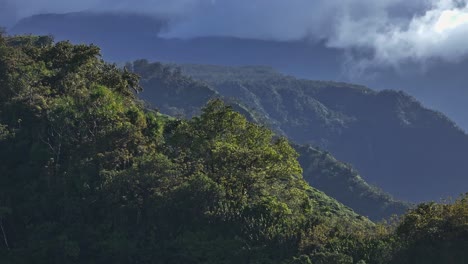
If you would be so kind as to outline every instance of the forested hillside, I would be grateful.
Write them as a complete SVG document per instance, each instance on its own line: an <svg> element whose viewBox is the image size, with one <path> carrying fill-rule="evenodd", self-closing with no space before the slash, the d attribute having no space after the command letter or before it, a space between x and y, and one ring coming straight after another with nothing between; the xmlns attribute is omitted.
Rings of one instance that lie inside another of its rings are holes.
<svg viewBox="0 0 468 264"><path fill-rule="evenodd" d="M285 138L276 136L271 130L251 122L220 100L210 100L194 118L185 120L163 115L138 100L136 94L141 91L136 74L101 61L97 46L73 45L68 42L55 43L48 37L23 36L9 37L0 35L0 175L0 261L7 264L46 263L316 263L464 263L467 258L466 249L468 218L468 202L464 197L449 205L422 204L393 224L376 225L323 193L309 186L303 179L297 153Z"/></svg>
<svg viewBox="0 0 468 264"><path fill-rule="evenodd" d="M305 172L305 178L308 182L361 214L369 217L374 220L379 220L390 217L394 214L402 214L409 206L395 200L383 192L368 184L354 172L350 166L343 164L322 151L305 147L297 146L297 150L301 155L299 160ZM171 66L157 63L151 64L144 60L140 60L126 66L142 76L141 85L147 89L139 96L157 106L162 113L188 118L198 113L203 105L211 98L221 97L221 95L205 84L183 75L180 70ZM254 122L262 124L274 129L277 133L284 134L280 126L272 122L268 114L245 106L243 102L231 98L225 98L235 109ZM250 77L255 76L255 74L267 76L274 72L267 68L247 67L254 73ZM206 77L222 75L217 74L216 69L222 69L214 66L206 70ZM248 80L250 76L243 76Z"/></svg>
<svg viewBox="0 0 468 264"><path fill-rule="evenodd" d="M300 253L299 244L312 246L312 242L302 241L303 234L322 224L340 231L330 237L346 236L357 230L371 231L374 224L308 185L301 177L302 170L296 158L297 154L284 138L279 138L266 128L251 123L218 100L208 104L199 116L187 121L167 117L145 107L134 96L139 90L137 75L100 61L98 48L94 46L73 45L67 42L53 43L49 37L1 37L0 42L0 117L1 131L0 154L2 161L0 168L0 222L2 229L1 258L9 263L104 263L199 263L280 262Z"/></svg>
<svg viewBox="0 0 468 264"><path fill-rule="evenodd" d="M387 193L380 189L367 183L351 165L338 161L328 152L309 146L294 146L300 155L298 159L303 169L304 179L315 187L355 210L358 213L366 216L373 220L389 219L394 215L403 215L412 205L396 200Z"/></svg>
<svg viewBox="0 0 468 264"><path fill-rule="evenodd" d="M468 164L464 162L468 152L468 136L446 117L440 113L424 108L418 101L402 92L392 91L377 92L362 86L340 83L302 80L280 74L267 67L234 67L191 65L181 65L181 72L205 83L205 84L220 95L240 102L263 118L263 122L298 144L312 144L328 151L341 160L353 165L366 181L379 187L400 199L412 201L436 200L466 191ZM154 87L149 83L144 82L148 100L157 100L150 97ZM182 94L180 101L185 101L186 97ZM145 72L138 72L145 77Z"/></svg>

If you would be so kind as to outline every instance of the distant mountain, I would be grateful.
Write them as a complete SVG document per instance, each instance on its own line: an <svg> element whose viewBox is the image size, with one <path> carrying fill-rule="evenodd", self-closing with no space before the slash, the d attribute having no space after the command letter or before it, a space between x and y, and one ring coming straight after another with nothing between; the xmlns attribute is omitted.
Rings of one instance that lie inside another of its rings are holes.
<svg viewBox="0 0 468 264"><path fill-rule="evenodd" d="M70 40L76 43L93 43L101 47L103 55L108 60L121 62L143 58L165 62L240 65L250 64L257 65L270 65L283 71L305 75L317 79L333 79L337 77L337 67L340 67L342 53L337 50L325 48L323 43L314 44L307 41L290 42L270 41L224 37L207 37L184 40L178 39L167 39L159 37L158 34L166 29L166 20L146 16L127 14L70 13L61 15L56 14L38 15L21 20L9 30L9 34L26 34L53 35L58 40Z"/></svg>
<svg viewBox="0 0 468 264"><path fill-rule="evenodd" d="M366 181L379 187L400 199L412 201L434 200L466 192L468 165L465 161L468 154L468 136L446 117L442 114L425 108L417 101L403 92L389 91L377 92L362 86L340 83L302 80L280 74L267 67L239 67L188 65L181 65L181 72L189 75L205 83L206 97L218 95L240 102L253 112L257 119L299 144L313 144L327 150L340 160L350 163L357 169ZM180 111L188 108L164 99L166 85L157 78L154 70L147 72L141 69L149 69L161 64L148 64L144 61L138 61L134 70L143 76L143 85L146 89L142 96L149 100L167 102ZM203 94L199 91L194 94L194 87L183 85L170 93L176 92L181 96L177 102L184 102L198 98ZM178 100L171 93L171 100Z"/></svg>
<svg viewBox="0 0 468 264"><path fill-rule="evenodd" d="M328 150L339 159L353 164L367 181L380 187L401 199L416 201L438 199L442 197L455 196L466 191L468 184L468 165L465 161L468 154L468 136L443 114L425 108L414 98L402 92L388 90L377 92L362 86L340 83L303 80L259 68L247 67L220 67L211 74L207 74L213 66L186 65L182 67L183 71L196 79L204 80L224 96L236 98L257 111L268 117L270 123L274 124L290 138L297 143L303 144L308 143L318 145Z"/></svg>
<svg viewBox="0 0 468 264"><path fill-rule="evenodd" d="M342 74L353 68L353 62L342 63L347 60L344 50L326 48L324 42L297 41L291 42L269 41L223 37L206 37L186 40L161 38L157 35L166 29L168 20L164 19L132 14L87 13L83 12L59 15L54 14L33 16L22 20L8 31L12 34L52 34L59 40L70 40L76 43L93 43L101 47L105 59L118 62L127 61L143 58L157 61L181 63L232 65L267 65L286 73L303 78L318 80L329 80L359 83L375 89L394 89L403 90L412 95L429 107L440 110L447 114L463 128L468 131L468 119L465 114L468 110L466 102L468 95L466 70L468 66L468 59L455 63L447 63L439 61L433 61L423 67L419 65L400 65L398 69L381 69L352 74Z"/></svg>
<svg viewBox="0 0 468 264"><path fill-rule="evenodd" d="M367 216L374 221L389 217L394 214L402 214L408 209L409 205L395 200L389 195L373 186L366 183L352 167L337 160L329 153L312 147L295 145L296 149L300 155L299 161L304 171L304 177L311 185L348 206L358 213ZM176 68L158 63L148 64L144 59L126 66L142 76L141 84L144 88L141 98L153 105L158 107L161 112L172 116L189 117L197 115L206 102L212 98L223 97L220 93L208 85L185 76ZM262 123L274 129L280 134L284 134L280 126L271 125L272 120L267 113L254 110L249 103L234 98L224 97L235 109L243 114L250 120L258 123ZM254 73L257 69L259 74L270 74L271 70L267 68L246 67ZM222 70L213 66L212 71L206 70L206 76L217 76L215 69Z"/></svg>

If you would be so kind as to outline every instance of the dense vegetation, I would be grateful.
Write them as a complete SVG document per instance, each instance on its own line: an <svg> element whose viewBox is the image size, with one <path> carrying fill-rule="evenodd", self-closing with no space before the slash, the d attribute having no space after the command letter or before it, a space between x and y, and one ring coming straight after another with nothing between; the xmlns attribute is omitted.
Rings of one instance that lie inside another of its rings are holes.
<svg viewBox="0 0 468 264"><path fill-rule="evenodd" d="M1 198L2 256L15 263L71 263L75 262L90 263L151 263L157 260L162 263L225 262L261 262L280 261L297 254L302 231L327 221L331 227L344 220L350 228L367 229L373 227L371 223L325 195L308 186L302 179L296 152L283 138L278 138L268 129L248 122L244 117L217 101L210 103L199 117L186 121L169 118L147 109L136 99L135 94L139 89L136 75L100 61L98 48L61 42L54 45L49 37L1 38L0 106L1 140L0 146L1 168L0 188Z"/></svg>
<svg viewBox="0 0 468 264"><path fill-rule="evenodd" d="M466 176L468 165L464 160L468 153L468 136L453 123L441 114L427 109L414 99L402 92L392 91L377 92L362 86L340 83L302 80L280 74L267 67L234 67L195 65L181 65L181 72L201 81L224 97L239 101L247 107L258 113L271 128L284 135L297 144L312 144L328 151L340 160L352 164L368 182L378 186L399 199L408 200L412 202L434 200L463 192L468 183ZM147 92L154 88L150 85L144 84Z"/></svg>
<svg viewBox="0 0 468 264"><path fill-rule="evenodd" d="M304 171L304 178L315 187L361 214L369 217L374 220L379 220L390 217L395 214L403 214L409 206L394 200L391 196L368 184L354 171L350 165L344 164L334 158L327 152L303 146L297 145L296 149L300 155L299 160ZM146 88L141 97L157 106L162 113L189 118L197 114L206 102L212 98L221 97L221 95L206 84L194 80L182 74L180 69L172 66L158 63L149 63L145 60L140 60L126 66L142 76L141 85ZM223 67L213 66L204 66L207 74L202 76L211 82L213 78L240 78L251 79L255 77L267 78L275 73L270 68L256 67L244 67L242 71L230 73L223 77L226 72ZM284 134L277 122L273 123L271 118L266 112L246 107L243 102L227 98L236 110L242 113L251 121L262 124L274 129L277 133ZM190 70L187 74L193 74ZM240 73L244 75L235 75Z"/></svg>
<svg viewBox="0 0 468 264"><path fill-rule="evenodd" d="M188 120L168 117L146 107L135 96L140 91L137 75L101 61L98 47L71 44L67 42L54 43L49 37L0 37L0 194L0 259L2 263L300 263L438 263L464 263L468 230L468 199L461 199L450 205L425 204L408 213L397 225L376 225L324 194L309 186L301 177L302 170L297 159L298 155L285 138L277 136L267 128L251 122L219 100L211 100L198 115Z"/></svg>

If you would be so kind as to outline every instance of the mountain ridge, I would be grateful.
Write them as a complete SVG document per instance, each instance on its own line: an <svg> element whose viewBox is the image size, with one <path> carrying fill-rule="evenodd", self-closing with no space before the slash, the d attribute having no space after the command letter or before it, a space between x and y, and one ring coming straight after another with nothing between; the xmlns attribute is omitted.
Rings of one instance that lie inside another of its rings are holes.
<svg viewBox="0 0 468 264"><path fill-rule="evenodd" d="M166 65L159 63L149 63L144 60L139 60L125 67L134 71L142 76L141 84L144 89L140 96L157 107L163 113L188 118L197 114L204 101L213 98L222 98L232 105L236 110L240 111L250 120L270 128L280 134L284 134L278 125L271 122L268 116L251 107L244 101L224 96L205 83L196 81L185 75L179 70L170 65ZM296 150L300 153L299 161L304 170L304 177L313 186L333 197L340 197L339 201L361 214L369 217L373 220L379 220L390 217L395 214L402 214L411 206L393 199L382 191L377 191L362 180L350 165L345 165L322 151L302 146L296 145ZM330 166L329 170L322 170L325 166ZM339 188L331 188L334 182ZM334 171L339 171L338 176Z"/></svg>
<svg viewBox="0 0 468 264"><path fill-rule="evenodd" d="M352 164L359 171L366 181L376 185L400 199L412 201L435 200L455 194L464 192L465 180L463 157L468 154L468 136L453 122L441 113L426 108L414 98L401 91L374 91L363 86L332 82L304 80L272 72L263 68L257 70L253 67L221 67L211 72L206 68L211 66L179 65L181 73L186 73L218 92L221 96L237 100L265 118L265 122L278 132L288 136L294 142L300 144L313 144L329 151L340 160ZM146 91L142 94L151 101L149 94L155 86L145 82ZM258 80L254 73L259 72ZM139 61L144 64L149 62Z"/></svg>

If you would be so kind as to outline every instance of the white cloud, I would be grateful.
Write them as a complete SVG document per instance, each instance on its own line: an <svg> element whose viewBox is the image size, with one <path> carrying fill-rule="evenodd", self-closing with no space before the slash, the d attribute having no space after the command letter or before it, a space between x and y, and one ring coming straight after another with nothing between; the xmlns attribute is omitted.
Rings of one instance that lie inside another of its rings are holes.
<svg viewBox="0 0 468 264"><path fill-rule="evenodd" d="M440 59L448 61L456 61L468 56L468 4L464 1L441 0L432 2L429 8L422 15L415 16L405 23L398 23L390 17L384 16L380 18L372 17L356 20L344 19L337 25L336 30L329 38L328 44L333 47L344 48L366 48L374 51L374 55L370 63L380 64L384 63L397 66L403 62L426 62L433 59Z"/></svg>

